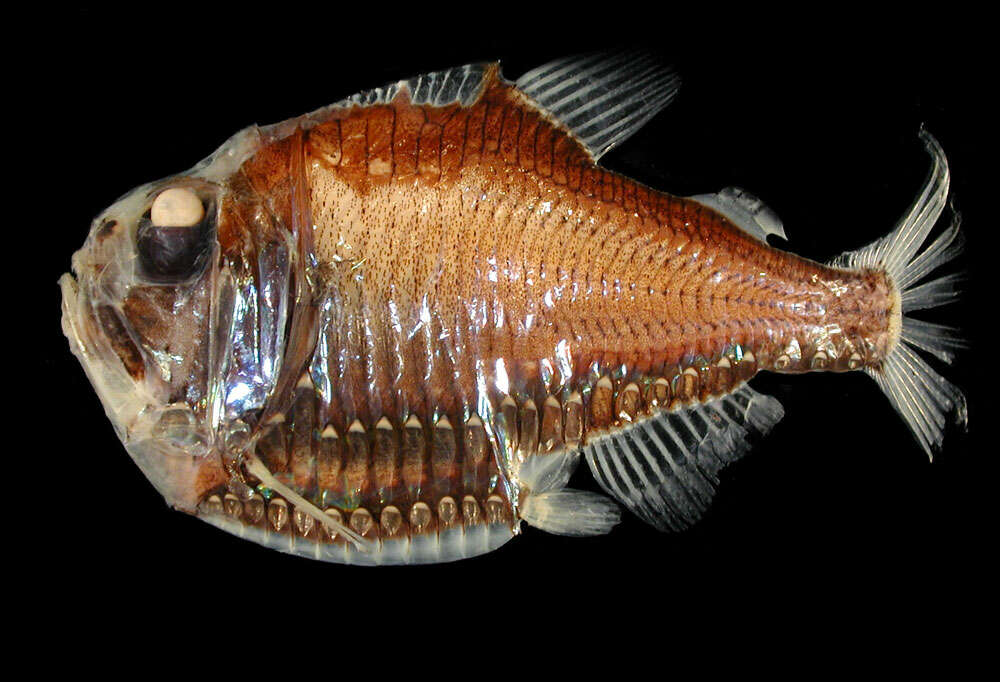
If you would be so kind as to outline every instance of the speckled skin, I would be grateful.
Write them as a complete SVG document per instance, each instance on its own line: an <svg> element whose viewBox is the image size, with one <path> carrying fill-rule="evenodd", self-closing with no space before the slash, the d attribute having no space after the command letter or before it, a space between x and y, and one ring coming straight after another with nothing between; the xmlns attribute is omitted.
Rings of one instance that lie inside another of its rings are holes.
<svg viewBox="0 0 1000 682"><path fill-rule="evenodd" d="M607 369L624 365L630 375L668 376L673 366L716 361L736 344L756 355L756 369L846 369L852 352L875 364L887 345L892 312L891 289L882 275L836 270L772 248L734 228L725 218L695 202L654 191L592 163L585 150L536 111L513 89L496 82L473 107L415 107L401 93L391 105L338 110L326 121L302 133L302 149L321 285L342 301L341 317L365 323L369 339L356 349L373 390L355 392L356 406L342 408L368 420L437 408L449 413L473 398L477 362L492 369L502 359L516 391L552 390L581 380L595 363ZM546 386L534 386L546 361L556 369ZM569 375L559 372L560 343L572 361ZM828 361L812 362L821 349Z"/></svg>
<svg viewBox="0 0 1000 682"><path fill-rule="evenodd" d="M413 106L404 90L388 105L334 109L285 129L266 143L230 181L219 224L219 241L224 253L267 242L278 230L307 225L298 237L309 285L301 297L280 398L279 455L268 464L304 491L317 489L317 479L340 480L340 494L377 512L388 502L407 504L470 492L480 500L501 490L496 473L517 449L521 458L585 440L589 431L619 428L649 411L727 393L759 371L845 370L878 364L892 344L899 302L884 274L834 269L770 247L695 201L660 193L599 167L574 138L493 73L474 105ZM466 423L476 415L487 421L501 451L469 476L470 439L487 437ZM339 460L315 470L321 430L338 434ZM316 385L316 399L290 388L304 371ZM442 416L455 431L446 445L440 444ZM298 475L294 455L297 422L302 435ZM407 433L423 443L406 447Z"/></svg>

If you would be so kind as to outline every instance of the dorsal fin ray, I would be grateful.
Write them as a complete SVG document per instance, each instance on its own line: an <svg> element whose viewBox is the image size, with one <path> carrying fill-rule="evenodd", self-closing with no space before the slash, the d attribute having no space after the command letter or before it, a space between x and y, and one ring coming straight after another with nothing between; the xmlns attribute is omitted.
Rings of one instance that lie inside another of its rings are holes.
<svg viewBox="0 0 1000 682"><path fill-rule="evenodd" d="M680 79L676 72L653 55L637 51L616 54L600 53L566 58L554 61L527 72L516 81L515 86L573 134L595 161L610 149L636 132L651 118L669 104L680 87Z"/></svg>
<svg viewBox="0 0 1000 682"><path fill-rule="evenodd" d="M767 433L783 416L784 410L775 398L758 393L745 384L733 393L709 402L657 413L640 419L616 431L593 438L582 450L593 476L605 491L646 522L663 531L680 531L696 523L708 509L715 495L721 470L748 452L752 440Z"/></svg>
<svg viewBox="0 0 1000 682"><path fill-rule="evenodd" d="M455 104L465 107L473 105L487 92L497 87L515 90L522 96L524 106L537 109L565 134L582 147L593 161L640 129L649 119L668 105L680 87L680 79L676 72L653 55L638 51L615 54L601 53L567 58L551 62L528 72L513 83L502 79L498 62L476 63L421 75L355 94L309 114L305 118L320 122L333 111L354 107L365 107L391 103L404 91L412 104L444 107ZM283 123L268 128L285 129Z"/></svg>
<svg viewBox="0 0 1000 682"><path fill-rule="evenodd" d="M389 103L402 91L406 91L412 104L442 107L454 104L468 106L478 100L484 90L496 81L499 71L499 64L489 62L474 63L417 76L353 95L330 106L332 107L363 106Z"/></svg>

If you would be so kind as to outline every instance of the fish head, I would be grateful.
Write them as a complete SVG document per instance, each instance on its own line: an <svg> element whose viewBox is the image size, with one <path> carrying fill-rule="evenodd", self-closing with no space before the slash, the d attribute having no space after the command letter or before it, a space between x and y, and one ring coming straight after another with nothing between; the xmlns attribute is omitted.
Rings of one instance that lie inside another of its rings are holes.
<svg viewBox="0 0 1000 682"><path fill-rule="evenodd" d="M72 256L72 274L62 275L62 326L74 355L79 359L123 445L139 467L172 507L193 512L204 493L226 482L226 441L237 430L246 431L265 404L279 367L288 279L287 253L260 258L251 228L234 216L245 208L231 188L231 177L256 146L253 136L240 134L191 171L133 189L94 219L83 246Z"/></svg>

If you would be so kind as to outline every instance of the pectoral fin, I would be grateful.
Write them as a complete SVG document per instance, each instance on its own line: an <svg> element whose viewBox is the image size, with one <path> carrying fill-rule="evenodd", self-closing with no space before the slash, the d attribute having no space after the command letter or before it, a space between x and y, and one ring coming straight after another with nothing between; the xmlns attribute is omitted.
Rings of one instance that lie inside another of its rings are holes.
<svg viewBox="0 0 1000 682"><path fill-rule="evenodd" d="M521 510L521 517L532 526L554 534L574 536L590 536L606 534L620 521L621 513L617 505L605 496L597 493L566 488L528 495Z"/></svg>

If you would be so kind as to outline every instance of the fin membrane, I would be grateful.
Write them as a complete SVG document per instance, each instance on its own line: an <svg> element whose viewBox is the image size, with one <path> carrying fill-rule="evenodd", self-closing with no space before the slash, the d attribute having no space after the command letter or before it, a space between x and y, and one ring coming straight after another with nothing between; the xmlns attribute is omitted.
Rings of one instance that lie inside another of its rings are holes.
<svg viewBox="0 0 1000 682"><path fill-rule="evenodd" d="M680 77L654 55L638 51L616 54L599 53L557 60L530 71L517 80L514 86L574 135L595 161L613 146L621 142L637 131L647 121L670 103L680 86ZM497 82L500 66L495 63L477 63L421 75L353 95L318 111L355 106L369 106L391 102L402 90L407 92L413 104L441 107L453 104L468 106L477 101L487 87Z"/></svg>
<svg viewBox="0 0 1000 682"><path fill-rule="evenodd" d="M966 348L966 344L956 329L910 317L907 313L941 306L955 301L959 295L963 275L951 274L920 284L923 279L961 253L964 243L960 228L960 214L954 213L952 221L929 246L919 251L946 206L950 183L950 175L946 157L938 142L923 129L920 134L933 163L930 173L914 203L889 234L860 249L842 254L832 261L830 265L853 269L870 269L885 271L900 294L901 313L899 339L881 367L864 369L879 385L930 458L941 447L948 417L961 426L967 425L966 401L961 391L937 372L915 352L915 347L945 362L952 362L954 351Z"/></svg>
<svg viewBox="0 0 1000 682"><path fill-rule="evenodd" d="M554 452L527 457L524 462L520 464L517 474L522 485L530 489L533 494L555 490L565 487L577 466L580 454L579 450L569 448Z"/></svg>
<svg viewBox="0 0 1000 682"><path fill-rule="evenodd" d="M765 243L768 235L775 235L787 240L782 223L776 213L755 196L740 188L728 187L715 194L696 195L690 198L719 213L744 232Z"/></svg>
<svg viewBox="0 0 1000 682"><path fill-rule="evenodd" d="M520 516L532 526L554 534L574 536L590 536L606 534L620 521L621 514L617 505L605 496L597 493L566 488L536 494L532 493L527 496L520 511Z"/></svg>
<svg viewBox="0 0 1000 682"><path fill-rule="evenodd" d="M525 493L518 513L530 525L550 533L572 536L590 536L608 533L620 521L621 513L617 504L604 495L565 487L576 468L581 452L576 448L564 448L551 452L527 457L516 472Z"/></svg>
<svg viewBox="0 0 1000 682"><path fill-rule="evenodd" d="M719 474L725 466L737 460L749 450L752 440L765 434L783 417L784 411L777 399L758 393L745 385L733 393L710 402L657 413L614 432L592 439L582 450L592 473L602 488L643 520L662 531L680 531L696 523L712 504L719 482Z"/></svg>
<svg viewBox="0 0 1000 682"><path fill-rule="evenodd" d="M557 60L530 71L516 81L517 88L532 99L574 134L596 161L612 147L632 135L653 116L668 105L679 89L680 77L653 55L634 51L618 54L593 54Z"/></svg>
<svg viewBox="0 0 1000 682"><path fill-rule="evenodd" d="M412 104L442 107L453 104L467 106L475 102L481 94L484 87L489 81L489 76L496 73L496 65L491 63L475 63L440 71L425 74L355 94L333 104L330 108L384 104L393 101L400 91L407 91Z"/></svg>

